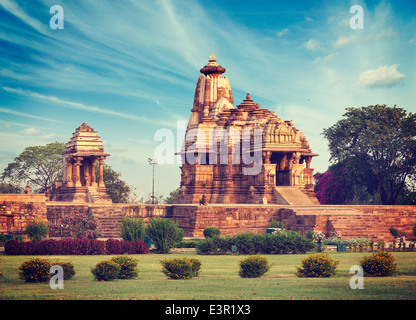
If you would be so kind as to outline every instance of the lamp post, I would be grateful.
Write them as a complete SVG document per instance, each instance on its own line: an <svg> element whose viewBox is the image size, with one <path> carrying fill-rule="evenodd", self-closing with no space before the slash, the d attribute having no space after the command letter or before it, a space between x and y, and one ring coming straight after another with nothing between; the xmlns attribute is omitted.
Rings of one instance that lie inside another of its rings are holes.
<svg viewBox="0 0 416 320"><path fill-rule="evenodd" d="M152 165L153 169L153 173L152 188L152 204L154 204L155 197L154 192L154 173L155 167L158 163L157 164L157 159L155 158L148 158L149 165Z"/></svg>

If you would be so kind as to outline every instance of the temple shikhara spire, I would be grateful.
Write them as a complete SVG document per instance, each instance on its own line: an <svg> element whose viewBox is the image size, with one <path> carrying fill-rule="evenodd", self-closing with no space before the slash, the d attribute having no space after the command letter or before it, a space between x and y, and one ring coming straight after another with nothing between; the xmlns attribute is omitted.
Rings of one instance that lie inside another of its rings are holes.
<svg viewBox="0 0 416 320"><path fill-rule="evenodd" d="M228 77L224 76L226 69L217 63L216 56L212 53L207 64L201 68L195 91L194 100L182 149L179 153L182 157L180 193L174 202L179 203L198 203L202 197L209 203L254 203L289 204L319 204L313 192L313 171L310 161L318 154L313 153L304 134L296 128L293 120L282 120L272 111L262 108L255 102L249 92L239 105L234 106L233 95Z"/></svg>

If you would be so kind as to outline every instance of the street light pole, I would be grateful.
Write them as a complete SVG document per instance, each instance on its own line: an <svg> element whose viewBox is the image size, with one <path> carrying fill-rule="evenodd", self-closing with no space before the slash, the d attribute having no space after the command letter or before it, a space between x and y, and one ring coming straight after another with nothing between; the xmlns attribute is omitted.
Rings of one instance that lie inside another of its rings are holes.
<svg viewBox="0 0 416 320"><path fill-rule="evenodd" d="M157 164L157 159L155 158L148 158L149 165L152 165L153 169L153 173L152 186L152 203L153 205L155 201L154 188L154 177L155 167L158 163Z"/></svg>

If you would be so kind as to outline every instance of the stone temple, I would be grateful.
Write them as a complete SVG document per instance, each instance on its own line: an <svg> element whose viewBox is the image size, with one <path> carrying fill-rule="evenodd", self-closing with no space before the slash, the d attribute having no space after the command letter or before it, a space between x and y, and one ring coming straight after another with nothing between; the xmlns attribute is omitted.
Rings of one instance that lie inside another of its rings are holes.
<svg viewBox="0 0 416 320"><path fill-rule="evenodd" d="M56 201L75 202L97 202L112 203L111 199L106 192L103 176L103 171L104 161L109 154L104 153L103 144L97 132L85 123L84 123L76 129L68 143L66 143L66 149L63 158L63 181L55 184L50 191L52 200ZM98 180L96 174L96 167L98 164Z"/></svg>
<svg viewBox="0 0 416 320"><path fill-rule="evenodd" d="M318 155L312 152L304 134L296 128L292 120L282 120L272 111L262 108L247 94L246 99L235 108L231 87L228 78L222 75L227 70L219 65L212 54L207 65L200 69L200 73L195 92L194 100L182 150L178 152L182 157L180 192L174 203L180 204L191 203L199 203L202 198L208 203L287 204L319 204L313 192L313 170L311 166L312 158Z"/></svg>

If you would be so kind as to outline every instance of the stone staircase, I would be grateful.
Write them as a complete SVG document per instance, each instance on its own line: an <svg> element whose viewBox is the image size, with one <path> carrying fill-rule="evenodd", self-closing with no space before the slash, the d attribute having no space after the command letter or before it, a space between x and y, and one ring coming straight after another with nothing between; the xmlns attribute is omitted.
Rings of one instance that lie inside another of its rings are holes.
<svg viewBox="0 0 416 320"><path fill-rule="evenodd" d="M393 237L385 224L378 215L370 214L363 214L359 215L343 215L330 217L327 222L327 231L332 233L334 230L340 237L347 238L368 238L376 242L382 241L389 242L393 241Z"/></svg>
<svg viewBox="0 0 416 320"><path fill-rule="evenodd" d="M309 230L324 232L328 238L335 233L339 236L345 238L368 238L376 242L382 241L389 242L393 241L393 237L381 217L377 214L364 213L358 207L348 206L339 206L324 205L320 206L294 206L287 210L283 218L283 222L292 230L304 233Z"/></svg>
<svg viewBox="0 0 416 320"><path fill-rule="evenodd" d="M106 207L95 207L90 209L94 217L100 226L100 238L120 238L120 233L121 231L120 224L122 220L126 215L124 209L117 207L104 206Z"/></svg>
<svg viewBox="0 0 416 320"><path fill-rule="evenodd" d="M98 187L94 187L90 186L88 187L87 188L87 198L88 202L93 203L110 203L112 202L111 199L107 193L100 192L98 189Z"/></svg>
<svg viewBox="0 0 416 320"><path fill-rule="evenodd" d="M283 198L286 203L286 204L293 205L313 205L317 204L313 202L310 197L309 197L297 187L289 186L276 186L275 189L275 197L279 195L276 195L277 192L279 194L281 198Z"/></svg>

